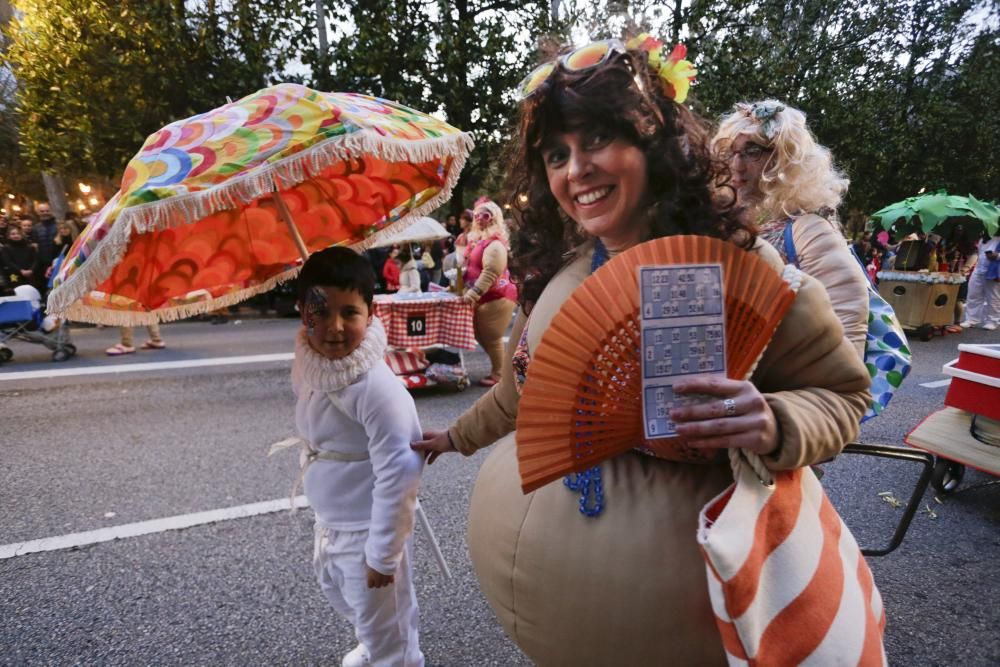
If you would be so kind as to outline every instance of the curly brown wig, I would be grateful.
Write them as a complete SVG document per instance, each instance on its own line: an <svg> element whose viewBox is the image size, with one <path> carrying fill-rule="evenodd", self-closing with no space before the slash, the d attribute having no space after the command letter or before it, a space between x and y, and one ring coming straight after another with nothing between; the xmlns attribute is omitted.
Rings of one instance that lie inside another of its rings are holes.
<svg viewBox="0 0 1000 667"><path fill-rule="evenodd" d="M597 69L574 73L558 68L536 93L522 103L518 132L508 147L507 195L518 223L512 233L511 274L519 284L520 304L529 310L551 278L565 262L567 252L587 239L576 223L561 210L550 189L542 153L546 140L558 133L575 131L583 128L597 129L638 146L645 153L650 191L644 228L649 230L647 239L679 234L693 234L733 240L746 249L753 244L755 233L737 207L726 164L712 157L708 125L689 110L666 96L658 78L648 68L646 54L638 50L616 55Z"/></svg>

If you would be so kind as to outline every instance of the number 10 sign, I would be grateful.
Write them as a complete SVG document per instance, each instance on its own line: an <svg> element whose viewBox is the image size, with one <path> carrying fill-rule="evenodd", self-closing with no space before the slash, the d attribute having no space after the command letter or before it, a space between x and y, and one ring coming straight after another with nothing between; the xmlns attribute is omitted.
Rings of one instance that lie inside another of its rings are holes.
<svg viewBox="0 0 1000 667"><path fill-rule="evenodd" d="M407 331L407 335L412 337L427 336L426 317L422 312L421 314L408 315L406 325Z"/></svg>

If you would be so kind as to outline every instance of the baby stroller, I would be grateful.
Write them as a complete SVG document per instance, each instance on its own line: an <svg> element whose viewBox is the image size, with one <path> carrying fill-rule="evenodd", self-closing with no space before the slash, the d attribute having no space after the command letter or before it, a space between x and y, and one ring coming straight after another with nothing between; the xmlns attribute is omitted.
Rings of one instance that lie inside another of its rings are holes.
<svg viewBox="0 0 1000 667"><path fill-rule="evenodd" d="M52 316L44 316L41 306L41 295L34 286L23 285L14 288L14 296L0 296L0 364L9 361L13 356L13 351L5 345L6 341L14 339L43 345L52 351L52 359L58 362L67 360L76 353L76 347L70 341L69 330L65 323Z"/></svg>

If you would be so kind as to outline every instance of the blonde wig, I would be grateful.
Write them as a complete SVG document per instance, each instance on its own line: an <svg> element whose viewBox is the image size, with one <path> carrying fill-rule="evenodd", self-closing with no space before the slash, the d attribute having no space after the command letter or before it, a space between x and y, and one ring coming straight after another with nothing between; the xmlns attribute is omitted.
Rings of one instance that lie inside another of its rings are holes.
<svg viewBox="0 0 1000 667"><path fill-rule="evenodd" d="M775 100L767 100L751 104L741 103L736 105L735 111L723 117L712 143L713 150L720 156L725 156L739 135L748 135L752 141L773 150L764 166L758 185L760 196L757 202L750 204L762 220L770 220L828 209L835 212L849 186L849 179L834 166L830 151L818 143L806 124L806 118L803 112Z"/></svg>
<svg viewBox="0 0 1000 667"><path fill-rule="evenodd" d="M466 232L469 245L494 235L499 236L504 245L509 247L509 232L504 221L503 212L499 205L491 200L484 198L476 203L474 210L473 223ZM488 211L491 218L490 224L482 228L479 222L475 221L475 215L484 210Z"/></svg>

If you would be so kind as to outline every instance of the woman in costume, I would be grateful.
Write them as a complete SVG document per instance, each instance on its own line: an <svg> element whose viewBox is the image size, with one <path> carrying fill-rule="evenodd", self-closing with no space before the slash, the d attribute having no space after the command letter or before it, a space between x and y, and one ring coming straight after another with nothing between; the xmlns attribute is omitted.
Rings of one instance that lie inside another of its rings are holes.
<svg viewBox="0 0 1000 667"><path fill-rule="evenodd" d="M679 431L699 447L695 460L662 460L632 451L607 461L584 479L571 480L585 495L554 483L524 496L521 491L514 446L520 386L549 323L580 283L608 258L644 240L676 234L697 234L727 239L781 271L782 261L770 246L758 240L731 202L721 202L715 183L727 177L725 165L711 158L707 126L682 105L692 71L677 49L667 58L660 43L645 36L625 45L615 40L591 44L533 73L522 86L521 120L510 165L511 200L522 220L513 237L513 274L520 283L522 309L510 337L514 368L444 433L428 432L413 448L426 452L428 461L454 449L466 455L494 445L479 474L471 501L468 542L480 586L508 634L536 664L627 665L661 664L698 665L725 664L725 655L708 596L705 566L696 541L699 510L733 481L724 448L741 446L758 452L771 469L795 469L835 455L858 431L858 421L869 402L869 376L844 334L822 285L807 276L750 381L688 379L674 390L715 396L715 400L671 412ZM577 59L589 64L574 70Z"/></svg>
<svg viewBox="0 0 1000 667"><path fill-rule="evenodd" d="M489 356L491 364L490 374L480 380L479 385L491 387L500 381L503 368L503 335L510 321L517 298L517 289L510 279L508 268L508 232L504 222L501 208L493 201L485 198L476 203L473 214L473 222L467 231L468 248L466 254L464 282L465 288L464 298L475 306L474 327L476 339Z"/></svg>
<svg viewBox="0 0 1000 667"><path fill-rule="evenodd" d="M801 111L774 100L760 102L737 104L735 111L723 118L713 140L713 150L728 163L732 176L730 184L737 192L738 201L758 227L758 234L775 248L786 262L790 261L788 251L793 249L800 268L825 286L847 336L863 359L868 319L868 295L864 271L852 255L834 214L848 188L849 180L834 167L830 151L818 143L806 125L806 117Z"/></svg>

